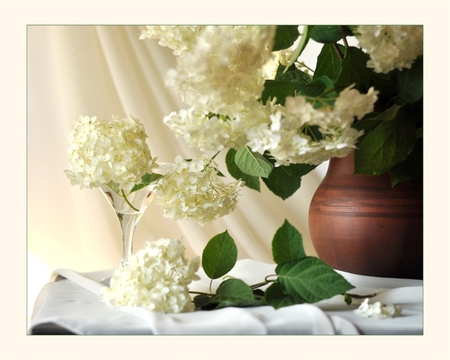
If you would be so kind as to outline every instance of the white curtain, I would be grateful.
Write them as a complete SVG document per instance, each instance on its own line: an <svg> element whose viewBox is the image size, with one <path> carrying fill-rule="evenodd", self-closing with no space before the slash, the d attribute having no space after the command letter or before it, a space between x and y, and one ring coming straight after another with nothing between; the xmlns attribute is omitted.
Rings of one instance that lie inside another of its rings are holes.
<svg viewBox="0 0 450 360"><path fill-rule="evenodd" d="M186 106L166 89L164 83L166 72L176 64L172 51L150 40L139 40L140 26L28 26L28 37L28 228L27 241L30 258L35 259L29 265L29 274L34 274L36 259L50 271L59 268L69 268L79 271L89 271L117 267L121 257L121 238L119 224L113 211L98 189L88 190L72 186L63 171L68 168L68 137L76 116L83 115L109 119L113 116L126 117L132 114L145 124L151 153L163 162L171 162L177 154L190 158L194 153L181 139L177 139L162 122L163 116ZM191 221L181 222L165 219L158 205L151 205L138 225L135 236L134 251L142 249L144 242L164 238L183 238L188 258L200 255L207 241L215 235L227 229L238 245L239 257L272 263L271 239L286 219L302 233L306 252L310 255L315 255L309 236L308 225L308 209L310 201L327 168L325 164L303 178L301 190L284 202L262 186L261 193L245 188L235 212L208 225L202 227ZM219 159L222 172L227 173L223 160L225 153Z"/></svg>

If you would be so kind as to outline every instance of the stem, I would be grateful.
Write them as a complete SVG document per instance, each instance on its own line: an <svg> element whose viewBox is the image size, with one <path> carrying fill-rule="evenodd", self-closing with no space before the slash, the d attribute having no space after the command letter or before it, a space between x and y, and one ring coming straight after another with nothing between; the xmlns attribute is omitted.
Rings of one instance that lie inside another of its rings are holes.
<svg viewBox="0 0 450 360"><path fill-rule="evenodd" d="M355 294L345 293L349 296L356 299L362 299L374 297L378 295L382 290L383 289L379 289L377 292L369 294L363 295Z"/></svg>
<svg viewBox="0 0 450 360"><path fill-rule="evenodd" d="M130 207L134 210L138 212L140 211L134 207L129 201L126 196L122 188L121 193L122 191L122 195L125 200Z"/></svg>
<svg viewBox="0 0 450 360"><path fill-rule="evenodd" d="M334 42L333 46L337 54L341 61L343 61L344 57L339 48L337 44L335 43Z"/></svg>
<svg viewBox="0 0 450 360"><path fill-rule="evenodd" d="M267 279L272 276L276 276L275 277L278 275L273 274L272 275L268 275L266 276L264 281L250 286L250 287L252 290L263 286L276 281L276 279L271 280Z"/></svg>

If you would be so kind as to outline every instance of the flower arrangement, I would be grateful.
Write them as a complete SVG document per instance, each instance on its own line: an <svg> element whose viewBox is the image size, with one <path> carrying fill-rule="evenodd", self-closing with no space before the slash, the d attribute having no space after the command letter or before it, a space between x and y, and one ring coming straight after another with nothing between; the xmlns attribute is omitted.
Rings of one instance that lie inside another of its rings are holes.
<svg viewBox="0 0 450 360"><path fill-rule="evenodd" d="M177 57L177 67L167 74L167 86L180 95L189 108L167 115L163 120L175 134L181 137L191 146L209 155L226 150L228 172L237 179L242 179L249 188L260 190L260 178L272 192L284 199L292 195L300 186L300 178L319 164L333 157L344 157L355 150L355 173L378 174L389 172L392 186L422 176L423 92L423 26L322 26L304 26L300 35L298 26L148 26L141 33L140 39L158 39L160 45L169 47ZM315 66L304 64L301 56L308 43L313 41L323 44ZM357 46L350 46L348 39L356 40Z"/></svg>
<svg viewBox="0 0 450 360"><path fill-rule="evenodd" d="M355 152L355 173L378 175L388 172L393 185L422 176L423 135L423 30L421 26L146 26L139 39L158 39L160 45L169 47L177 58L177 67L168 73L167 85L182 97L188 108L166 115L164 121L174 133L203 154L190 160L177 156L164 175L153 172L158 165L145 143L145 132L138 118L105 120L79 116L70 137L69 153L71 169L66 172L72 184L90 188L106 184L126 198L127 194L152 183L165 216L174 219L196 219L201 225L232 212L237 204L237 196L242 185L260 191L260 178L275 195L287 200L300 186L302 177L324 161ZM117 270L101 299L113 306L133 305L165 312L179 312L200 309L208 310L231 306L252 306L269 305L276 308L307 302L311 303L339 295L349 304L354 296L347 292L354 287L320 259L305 255L301 235L286 221L273 237L272 248L276 271L257 284L249 285L238 279L228 278L222 281L216 292L197 294L190 303L188 286L196 277L199 261L194 259L190 264L184 259L181 241L160 240L134 255L126 265ZM234 267L237 257L237 247L227 231L211 239L203 251L201 265L211 281L224 277ZM357 312L363 316L393 317L401 310L365 301ZM311 40L323 44L314 69L301 61L301 55ZM226 169L236 181L224 185L215 158L220 151L226 151ZM350 37L357 42L357 46L349 45Z"/></svg>
<svg viewBox="0 0 450 360"><path fill-rule="evenodd" d="M162 206L164 216L177 220L194 219L201 225L232 212L237 202L237 197L243 181L236 181L225 184L218 181L219 172L217 164L212 159L199 156L187 161L177 156L173 164L157 164L157 158L152 156L146 141L147 135L140 120L132 117L122 119L114 117L111 121L99 120L95 117L78 116L69 137L69 162L71 169L65 171L72 185L78 185L82 188L96 188L106 185L126 200L129 194L151 184L157 195L157 203ZM155 172L155 167L165 171L164 175Z"/></svg>

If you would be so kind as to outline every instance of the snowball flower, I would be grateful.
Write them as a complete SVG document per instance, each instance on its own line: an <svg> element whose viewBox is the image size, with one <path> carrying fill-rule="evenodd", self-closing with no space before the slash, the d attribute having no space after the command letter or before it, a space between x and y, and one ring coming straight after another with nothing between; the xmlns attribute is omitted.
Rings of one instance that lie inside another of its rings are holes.
<svg viewBox="0 0 450 360"><path fill-rule="evenodd" d="M237 198L240 190L243 185L242 181L238 181L225 184L220 182L217 164L206 155L195 157L189 161L183 160L178 155L175 162L165 175L161 178L155 186L156 196L156 203L162 206L164 217L179 220L195 219L201 226L212 221L219 217L225 216L233 211L237 203Z"/></svg>
<svg viewBox="0 0 450 360"><path fill-rule="evenodd" d="M359 315L364 318L373 317L381 319L392 318L400 315L402 310L401 306L397 305L388 304L388 305L379 303L381 302L376 302L372 304L369 304L369 300L367 297L363 302L358 309L354 310L354 313Z"/></svg>
<svg viewBox="0 0 450 360"><path fill-rule="evenodd" d="M201 26L197 32L195 45L190 42L186 44L187 50L180 53L177 59L177 67L168 72L167 84L170 89L180 94L184 103L194 107L198 111L204 111L234 117L244 108L243 103L248 100L257 100L260 96L264 87L264 76L267 71L267 64L273 61L273 55L271 51L276 27L272 26Z"/></svg>
<svg viewBox="0 0 450 360"><path fill-rule="evenodd" d="M128 264L117 269L110 281L110 287L102 287L100 299L110 306L118 307L123 306L143 307L155 311L165 313L176 313L193 311L194 309L189 292L188 286L192 281L200 279L196 274L201 260L198 256L189 262L184 257L185 249L181 239L160 239L154 242L146 242L145 248L130 257Z"/></svg>
<svg viewBox="0 0 450 360"><path fill-rule="evenodd" d="M414 60L423 54L423 26L415 25L390 26L386 25L367 26L357 26L355 34L360 46L365 49L370 57L367 66L374 69L376 73L387 73L395 69L411 68Z"/></svg>
<svg viewBox="0 0 450 360"><path fill-rule="evenodd" d="M357 140L363 133L351 127L356 118L360 119L372 111L377 98L377 92L371 87L366 94L362 94L350 86L341 92L335 102L333 107L324 105L318 109L303 96L287 97L284 106L273 106L270 117L270 126L258 125L247 132L248 145L253 151L261 153L268 152L276 160L275 166L306 163L317 165L333 157L345 157L355 146Z"/></svg>
<svg viewBox="0 0 450 360"><path fill-rule="evenodd" d="M125 193L129 193L135 185L140 183L143 175L150 173L155 165L146 141L147 136L143 124L136 118L114 118L110 121L97 119L96 117L78 116L69 137L69 161L71 169L65 171L72 185L78 185L82 188L89 188L98 187L102 184L113 182Z"/></svg>

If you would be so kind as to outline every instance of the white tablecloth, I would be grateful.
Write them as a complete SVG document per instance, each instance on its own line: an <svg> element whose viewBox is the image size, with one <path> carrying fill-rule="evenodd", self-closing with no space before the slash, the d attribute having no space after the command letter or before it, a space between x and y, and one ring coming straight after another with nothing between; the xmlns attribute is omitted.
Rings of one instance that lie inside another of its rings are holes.
<svg viewBox="0 0 450 360"><path fill-rule="evenodd" d="M131 307L111 308L99 300L98 296L101 286L99 280L112 275L112 270L81 274L67 269L59 269L53 273L51 281L43 288L36 301L31 319L30 334L35 326L51 323L55 324L75 334L85 335L128 334L188 334L192 335L249 334L273 335L314 334L322 335L337 334L423 335L423 282L419 280L379 278L340 272L355 288L350 293L367 294L383 289L378 295L369 301L401 305L403 309L401 316L387 319L363 318L353 312L359 305L362 300L355 300L351 306L346 305L341 295L313 304L303 304L286 307L276 310L269 306L249 308L228 308L211 311L200 311L178 314L161 314L144 309ZM240 260L230 274L251 284L259 282L267 275L274 274L275 265L262 263L250 260ZM209 280L200 269L201 280L192 283L190 290L208 291ZM54 281L58 276L66 278L58 281Z"/></svg>

